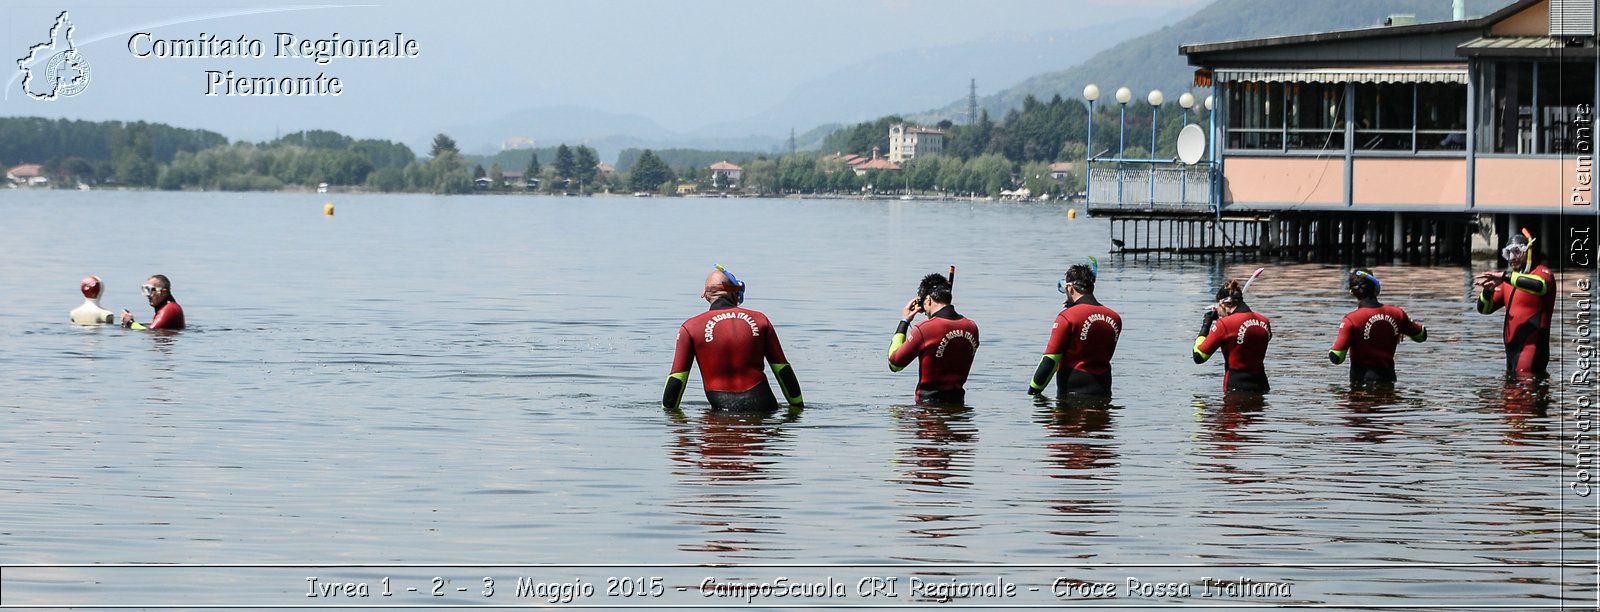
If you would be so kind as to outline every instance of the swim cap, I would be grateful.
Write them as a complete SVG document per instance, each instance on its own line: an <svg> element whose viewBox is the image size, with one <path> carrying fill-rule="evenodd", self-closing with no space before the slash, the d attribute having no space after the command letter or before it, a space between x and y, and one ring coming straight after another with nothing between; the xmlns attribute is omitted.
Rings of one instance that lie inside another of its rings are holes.
<svg viewBox="0 0 1600 612"><path fill-rule="evenodd" d="M101 292L101 280L96 276L91 275L83 278L80 282L80 290L85 297L91 299L95 299L99 297Z"/></svg>

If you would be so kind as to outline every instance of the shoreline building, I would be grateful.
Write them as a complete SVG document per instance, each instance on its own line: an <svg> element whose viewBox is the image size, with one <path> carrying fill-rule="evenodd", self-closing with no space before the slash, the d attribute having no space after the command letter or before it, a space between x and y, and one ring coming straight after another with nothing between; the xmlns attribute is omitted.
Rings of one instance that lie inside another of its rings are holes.
<svg viewBox="0 0 1600 612"><path fill-rule="evenodd" d="M21 164L7 171L5 177L13 185L35 186L46 185L49 181L40 164Z"/></svg>
<svg viewBox="0 0 1600 612"><path fill-rule="evenodd" d="M1592 189L1595 109L1600 106L1600 47L1596 47L1596 0L1517 0L1486 16L1470 19L1180 46L1179 51L1195 69L1195 86L1211 88L1213 100L1206 167L1185 171L1209 176L1207 194L1189 189L1181 201L1154 188L1146 199L1144 175L1093 159L1091 205L1114 216L1131 208L1193 214L1197 200L1220 221L1244 221L1227 240L1264 251L1322 257L1413 256L1466 259L1473 250L1494 250L1525 226L1552 248L1567 241L1565 226L1594 226ZM1178 165L1158 162L1149 169L1152 185ZM1142 248L1169 248L1146 240Z"/></svg>
<svg viewBox="0 0 1600 612"><path fill-rule="evenodd" d="M712 184L717 186L734 187L738 186L742 177L743 168L726 160L722 160L708 166L711 176Z"/></svg>
<svg viewBox="0 0 1600 612"><path fill-rule="evenodd" d="M903 124L894 124L889 129L889 148L887 158L890 163L902 164L919 156L942 154L944 131L934 128L928 128Z"/></svg>

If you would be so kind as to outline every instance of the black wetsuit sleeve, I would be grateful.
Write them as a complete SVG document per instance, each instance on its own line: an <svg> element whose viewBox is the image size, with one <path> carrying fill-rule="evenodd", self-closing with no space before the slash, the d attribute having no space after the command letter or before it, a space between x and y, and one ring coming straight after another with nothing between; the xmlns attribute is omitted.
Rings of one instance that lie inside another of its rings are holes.
<svg viewBox="0 0 1600 612"><path fill-rule="evenodd" d="M665 385L662 402L663 409L674 410L678 408L681 403L682 397L686 388L687 372L680 372L669 375Z"/></svg>
<svg viewBox="0 0 1600 612"><path fill-rule="evenodd" d="M772 366L781 389L788 404L792 406L802 406L804 402L801 389L792 367L786 363L780 364L774 363Z"/></svg>
<svg viewBox="0 0 1600 612"><path fill-rule="evenodd" d="M1510 276L1510 281L1515 288L1523 290L1538 296L1542 296L1548 291L1548 287L1544 279L1539 276L1533 274L1513 273Z"/></svg>
<svg viewBox="0 0 1600 612"><path fill-rule="evenodd" d="M1028 393L1034 395L1040 394L1047 386L1060 366L1062 355L1058 354L1045 354L1041 359L1031 380Z"/></svg>

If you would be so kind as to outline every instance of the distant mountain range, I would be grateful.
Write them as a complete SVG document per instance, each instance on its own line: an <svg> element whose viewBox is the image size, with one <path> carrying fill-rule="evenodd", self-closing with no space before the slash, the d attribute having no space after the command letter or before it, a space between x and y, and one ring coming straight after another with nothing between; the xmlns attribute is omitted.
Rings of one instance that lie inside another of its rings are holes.
<svg viewBox="0 0 1600 612"><path fill-rule="evenodd" d="M746 118L715 124L686 133L675 132L644 116L569 106L530 108L484 123L457 126L445 130L469 153L492 154L510 137L532 137L541 147L564 143L593 146L606 161L628 148L682 148L780 153L787 150L789 131L795 129L798 149L815 149L827 134L841 126L897 113L924 124L946 119L965 121L969 79L977 78L980 91L1005 83L1015 84L979 98L979 105L997 119L1031 95L1046 100L1055 95L1077 99L1086 83L1098 83L1107 93L1126 84L1141 98L1151 89L1182 90L1192 81L1193 70L1176 50L1181 45L1376 26L1392 14L1414 14L1420 23L1451 19L1450 0L1338 0L1334 1L1218 0L1203 7L1091 27L1025 35L997 36L974 42L877 55L858 49L819 49L814 52L859 55L858 62L795 88L781 103ZM1485 15L1508 4L1513 0L1466 0L1468 17ZM432 133L412 135L415 143L431 143Z"/></svg>
<svg viewBox="0 0 1600 612"><path fill-rule="evenodd" d="M1128 85L1138 100L1153 88L1169 91L1188 89L1194 70L1177 51L1181 45L1341 30L1380 25L1391 14L1414 14L1419 22L1445 21L1452 18L1450 0L1343 0L1314 2L1301 0L1217 0L1178 22L1108 48L1070 68L1039 74L985 98L979 104L997 118L1007 110L1019 107L1028 94L1044 100L1058 94L1066 98L1079 98L1085 84L1097 83L1105 93ZM931 110L906 114L912 118L926 121L953 116L968 105L963 97ZM1482 16L1509 4L1513 0L1466 0L1467 17Z"/></svg>
<svg viewBox="0 0 1600 612"><path fill-rule="evenodd" d="M786 137L790 127L801 129L828 123L853 123L872 120L884 115L938 105L958 95L964 101L972 79L976 79L980 92L992 90L1042 72L1074 64L1119 42L1123 32L1144 32L1179 18L1181 14L1166 19L1151 17L1124 20L1095 27L1027 34L1002 34L963 44L875 55L870 52L842 51L863 56L863 60L795 88L781 103L748 118L709 126L695 131L693 136L710 137L757 134Z"/></svg>
<svg viewBox="0 0 1600 612"><path fill-rule="evenodd" d="M848 66L794 88L779 104L748 117L711 125L686 133L676 133L641 115L609 112L571 106L530 108L484 123L448 127L446 131L468 153L493 153L507 139L520 136L534 139L540 147L564 142L595 147L603 159L613 159L620 150L633 147L684 148L770 152L786 150L790 130L794 128L799 149L813 148L838 125L868 120L909 109L928 108L956 96L965 96L972 78L983 91L1082 60L1116 43L1120 32L1142 32L1183 17L1184 12L1119 21L1111 25L1029 34L998 35L967 43L875 55L867 48L814 50L861 58ZM432 133L411 136L418 143L432 142Z"/></svg>

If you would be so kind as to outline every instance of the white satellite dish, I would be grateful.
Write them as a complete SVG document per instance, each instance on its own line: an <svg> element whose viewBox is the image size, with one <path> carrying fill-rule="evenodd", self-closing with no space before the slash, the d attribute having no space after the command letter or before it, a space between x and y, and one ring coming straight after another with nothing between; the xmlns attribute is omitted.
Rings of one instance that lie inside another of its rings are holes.
<svg viewBox="0 0 1600 612"><path fill-rule="evenodd" d="M1194 165L1203 157L1206 147L1204 130L1195 124L1188 124L1181 130L1177 142L1178 155L1181 161L1189 165Z"/></svg>

